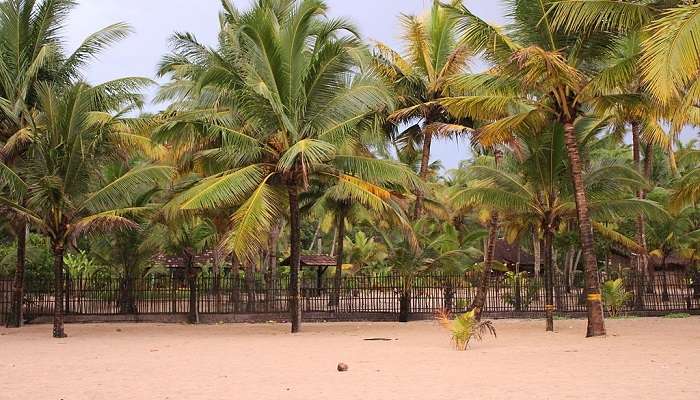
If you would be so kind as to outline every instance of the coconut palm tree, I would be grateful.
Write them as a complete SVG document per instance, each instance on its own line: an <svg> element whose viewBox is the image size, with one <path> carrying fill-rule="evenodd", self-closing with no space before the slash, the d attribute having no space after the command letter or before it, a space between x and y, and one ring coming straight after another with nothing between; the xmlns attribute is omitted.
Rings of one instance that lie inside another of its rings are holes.
<svg viewBox="0 0 700 400"><path fill-rule="evenodd" d="M224 171L208 177L175 199L172 204L183 210L203 210L225 206L239 207L231 217L232 229L224 240L225 247L239 256L252 259L265 247L271 226L284 217L289 218L291 261L289 301L293 333L299 331L301 318L299 277L301 236L299 193L308 189L313 178L323 176L343 181L346 187L352 187L367 198L377 198L372 181L386 178L409 185L418 185L409 169L399 164L357 154L354 150L358 125L391 101L377 78L365 73L356 74L356 56L362 49L353 26L343 20L325 18L326 4L318 0L288 1L257 1L250 10L241 13L226 2L219 49L204 51L188 38L188 48L197 47L197 53L181 51L166 60L170 68L191 71L200 95L215 98L218 113L203 121L210 130L224 135L221 147L206 154L215 158Z"/></svg>
<svg viewBox="0 0 700 400"><path fill-rule="evenodd" d="M185 277L188 287L188 308L187 319L190 324L199 324L197 269L195 262L195 257L216 243L216 229L211 222L196 216L183 213L165 212L154 219L154 223L150 226L148 235L139 248L146 250L157 251L169 255L175 255L182 259L184 266ZM177 296L174 296L174 301L177 301Z"/></svg>
<svg viewBox="0 0 700 400"><path fill-rule="evenodd" d="M12 174L21 162L28 143L26 135L14 135L18 132L25 132L30 126L31 114L36 111L38 98L35 88L37 82L50 82L55 85L65 85L80 77L80 72L86 63L112 44L128 34L129 28L124 24L114 24L90 35L72 54L66 54L62 46L62 28L69 13L76 3L72 0L11 0L0 3L0 141L4 145L0 149L0 159L10 170L4 173ZM17 217L14 224L17 241L17 254L11 314L7 325L11 327L19 327L22 322L22 303L24 284L24 266L27 231L27 223L22 217ZM23 200L21 191L14 190L7 194L22 205Z"/></svg>
<svg viewBox="0 0 700 400"><path fill-rule="evenodd" d="M613 62L613 68L601 71L599 79L590 86L609 86L627 82L627 93L631 89L638 94L644 94L653 103L647 106L646 115L639 114L634 118L643 120L666 118L669 131L665 139L661 127L652 125L650 130L643 129L643 133L651 136L652 142L667 149L672 172L677 175L673 147L685 124L699 125L700 113L695 106L698 100L700 85L695 77L700 63L700 54L694 45L693 24L700 23L700 13L697 6L681 0L671 1L660 0L644 1L614 2L599 0L566 0L554 3L549 11L552 17L552 25L556 28L570 32L581 32L601 34L614 37L619 44L623 44L626 62ZM612 59L620 60L612 53ZM632 135L636 134L633 123ZM647 151L652 143L648 143Z"/></svg>
<svg viewBox="0 0 700 400"><path fill-rule="evenodd" d="M122 135L124 127L112 112L130 105L140 97L132 92L136 82L115 81L92 87L82 83L65 88L39 82L37 90L39 110L31 119L31 127L27 133L30 143L21 173L10 180L3 176L2 181L21 188L26 194L25 206L11 199L0 196L0 202L25 218L38 230L49 237L54 258L54 318L53 337L64 337L63 287L64 275L63 257L67 247L81 236L95 232L115 229L136 228L136 224L126 217L131 214L141 212L143 208L127 206L134 200L133 187L141 185L155 185L170 178L171 168L146 164L131 169L117 179L107 182L101 178L100 167L108 160L126 153Z"/></svg>
<svg viewBox="0 0 700 400"><path fill-rule="evenodd" d="M547 330L552 332L554 307L553 284L554 237L562 222L576 220L574 196L568 176L563 144L565 131L561 125L555 125L552 129L539 135L523 138L517 147L518 156L508 157L508 167L499 169L486 164L470 166L465 172L470 178L466 187L457 186L451 199L454 207L460 209L481 206L504 214L504 229L507 237L517 237L521 232L535 229L543 241L547 321ZM667 214L656 203L631 197L636 190L646 186L645 178L623 164L606 164L599 165L593 164L584 171L584 186L590 201L591 215L594 219L593 227L599 234L639 252L639 246L631 240L606 226L603 222L612 222L638 212L657 221Z"/></svg>
<svg viewBox="0 0 700 400"><path fill-rule="evenodd" d="M403 230L403 234L413 239L413 233L401 205L403 193L409 192L413 187L401 187L401 183L408 182L404 179L397 179L391 175L382 176L378 175L365 180L356 179L350 176L339 179L335 176L323 177L324 183L319 182L322 193L316 200L313 207L333 215L335 222L335 247L336 265L334 277L334 296L331 300L331 304L338 305L342 276L342 267L345 256L344 251L344 245L346 233L346 220L350 220L356 217L382 218L395 224L395 226ZM377 159L378 166L382 167L382 161L390 168L396 165L393 161ZM417 176L414 176L414 183L419 181ZM408 177L411 172L405 171ZM371 158L371 153L365 155Z"/></svg>
<svg viewBox="0 0 700 400"><path fill-rule="evenodd" d="M697 113L693 105L692 92L677 95L687 98L666 99L659 104L661 89L655 88L645 76L649 76L650 68L663 68L667 60L650 61L650 47L653 41L658 41L659 34L652 25L675 7L682 4L678 1L609 2L600 0L578 1L565 0L554 4L550 10L553 27L570 32L586 32L616 36L614 45L609 49L599 72L587 85L589 91L600 97L597 106L606 109L605 113L612 117L613 123L624 134L626 124L630 126L632 138L633 162L638 171L650 172L654 145L661 146L673 156L669 158L672 170L676 171L676 163L673 154L673 145L685 124L695 122ZM645 222L642 216L637 217L637 241L643 250L640 254L639 264L643 271L647 271ZM645 142L644 168L641 164L641 142ZM668 134L664 131L661 122L665 118L670 129ZM638 198L644 198L645 192L639 191ZM663 76L658 70L654 75ZM666 54L674 50L666 49ZM669 86L668 82L662 85Z"/></svg>
<svg viewBox="0 0 700 400"><path fill-rule="evenodd" d="M120 282L119 306L120 312L127 314L134 314L138 313L135 291L136 279L143 275L146 267L156 254L156 248L142 245L149 235L152 214L160 207L155 202L162 189L150 185L140 185L129 188L134 193L133 202L127 206L153 210L153 211L131 216L131 220L138 225L138 229L108 231L100 235L95 235L90 241L90 254L99 265L107 265L116 269L116 274ZM128 166L122 163L116 163L103 167L102 174L106 184L119 178L128 171Z"/></svg>
<svg viewBox="0 0 700 400"><path fill-rule="evenodd" d="M497 68L462 80L456 84L456 90L465 95L439 101L457 118L471 117L476 120L493 121L479 128L477 139L482 145L487 146L511 140L515 137L543 131L544 126L560 123L564 128L565 142L575 196L586 280L588 319L587 336L605 335L605 330L589 206L582 175L583 165L575 124L584 114L590 101L584 90L586 84L597 71L594 67L603 47L609 45L611 37L590 35L584 36L555 31L547 11L552 1L520 1L510 0L506 3L514 20L504 29L486 23L462 5L450 7L455 16L462 40Z"/></svg>
<svg viewBox="0 0 700 400"><path fill-rule="evenodd" d="M397 109L388 117L394 128L408 126L404 131L395 135L394 141L399 144L399 149L413 153L415 144L421 147L419 175L424 181L429 177L431 164L430 160L433 137L444 132L461 133L462 129L457 132L437 128L455 120L435 101L451 94L450 82L452 78L467 72L467 62L472 54L469 46L457 40L456 29L456 20L441 6L439 0L434 0L430 10L424 18L405 14L400 18L403 29L402 38L405 44L405 54L394 50L382 43L377 43L373 62L374 68L393 88L397 103ZM425 194L419 191L416 195L414 219L421 216ZM452 0L450 4L456 6L460 1ZM461 121L464 126L469 121Z"/></svg>

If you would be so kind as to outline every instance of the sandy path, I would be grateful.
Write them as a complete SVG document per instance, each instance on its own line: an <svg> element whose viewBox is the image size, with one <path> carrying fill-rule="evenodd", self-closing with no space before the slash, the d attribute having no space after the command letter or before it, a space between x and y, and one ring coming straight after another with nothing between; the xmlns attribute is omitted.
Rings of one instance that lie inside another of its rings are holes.
<svg viewBox="0 0 700 400"><path fill-rule="evenodd" d="M499 337L477 344L467 352L453 351L445 333L434 322L418 322L406 324L366 323L306 324L302 334L293 336L286 333L289 326L283 324L198 326L142 324L68 325L67 330L71 337L60 340L50 339L50 325L32 326L17 330L0 329L0 399L65 400L94 399L286 399L418 399L423 400L442 399L699 399L700 395L700 317L684 319L629 319L608 321L609 337L602 339L583 339L584 321L556 321L558 334L545 334L543 321L495 321ZM335 366L340 360L350 365L350 372L338 373ZM397 338L391 341L363 341L372 337Z"/></svg>

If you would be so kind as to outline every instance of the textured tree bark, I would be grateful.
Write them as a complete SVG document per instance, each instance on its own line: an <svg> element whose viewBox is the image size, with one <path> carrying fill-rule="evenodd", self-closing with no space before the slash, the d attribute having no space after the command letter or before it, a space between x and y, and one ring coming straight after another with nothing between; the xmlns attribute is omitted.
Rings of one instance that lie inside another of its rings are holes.
<svg viewBox="0 0 700 400"><path fill-rule="evenodd" d="M601 336L606 334L602 305L602 300L597 265L597 259L595 253L592 227L582 174L582 168L575 128L571 120L564 123L566 146L570 167L575 199L584 266L584 271L586 291L588 322L586 337Z"/></svg>
<svg viewBox="0 0 700 400"><path fill-rule="evenodd" d="M553 270L554 266L553 257L553 233L551 227L544 227L544 239L545 271L545 299L546 331L554 332L553 318L555 306L554 304L553 281Z"/></svg>
<svg viewBox="0 0 700 400"><path fill-rule="evenodd" d="M399 321L404 323L409 321L409 319L411 308L411 292L410 288L405 288L400 292L399 305Z"/></svg>
<svg viewBox="0 0 700 400"><path fill-rule="evenodd" d="M342 282L342 272L344 252L345 223L346 211L346 207L341 206L337 216L337 220L336 227L337 225L336 250L336 265L334 277L333 300L331 304L337 308L339 307L341 286Z"/></svg>
<svg viewBox="0 0 700 400"><path fill-rule="evenodd" d="M54 305L53 328L53 338L63 338L67 337L64 328L64 319L63 298L64 293L63 289L64 281L64 267L63 263L64 249L64 244L55 240L52 244L54 261Z"/></svg>
<svg viewBox="0 0 700 400"><path fill-rule="evenodd" d="M482 315L485 304L490 281L495 250L495 246L497 238L499 217L495 210L492 214L488 229L487 243L484 255L484 268L479 283L475 297L469 309L474 310L474 314L477 321L481 320ZM498 169L502 156L502 152L498 150L494 152L496 167Z"/></svg>
<svg viewBox="0 0 700 400"><path fill-rule="evenodd" d="M22 326L24 321L23 312L23 305L25 281L26 239L27 241L27 224L21 218L15 228L17 246L16 253L16 262L10 313L8 317L7 324L7 328L18 328Z"/></svg>
<svg viewBox="0 0 700 400"><path fill-rule="evenodd" d="M428 132L424 132L423 137L423 146L421 162L419 175L423 180L427 180L429 172L430 160L430 156L432 141L432 133ZM424 194L419 191L416 195L416 200L414 214L414 220L417 220L422 215L423 209Z"/></svg>
<svg viewBox="0 0 700 400"><path fill-rule="evenodd" d="M134 285L135 277L135 266L131 265L124 265L124 276L122 279L119 305L120 303L120 312L127 314L133 314L137 313Z"/></svg>
<svg viewBox="0 0 700 400"><path fill-rule="evenodd" d="M289 294L289 303L291 326L291 332L296 333L300 331L302 314L301 305L301 295L299 277L300 279L300 249L301 245L300 232L300 214L298 198L298 192L296 186L289 185L288 192L290 212L290 271Z"/></svg>

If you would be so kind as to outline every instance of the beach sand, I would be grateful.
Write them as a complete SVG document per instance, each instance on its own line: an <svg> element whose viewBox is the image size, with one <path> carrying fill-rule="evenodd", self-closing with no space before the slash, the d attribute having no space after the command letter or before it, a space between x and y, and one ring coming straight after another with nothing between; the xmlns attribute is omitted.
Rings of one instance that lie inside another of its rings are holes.
<svg viewBox="0 0 700 400"><path fill-rule="evenodd" d="M487 399L700 399L700 317L682 319L647 318L607 320L608 337L585 339L585 320L555 320L556 333L545 333L542 320L494 320L499 338L475 343L465 353L454 350L447 333L434 321L400 323L348 323L304 324L302 334L290 335L287 324L229 325L106 324L66 325L67 339L51 339L51 325L35 325L16 330L0 329L0 399L56 400L105 399L173 399L178 400L229 399L283 399L287 400L392 399L448 400ZM347 363L349 371L340 373L336 368L339 362ZM382 337L390 340L363 340Z"/></svg>

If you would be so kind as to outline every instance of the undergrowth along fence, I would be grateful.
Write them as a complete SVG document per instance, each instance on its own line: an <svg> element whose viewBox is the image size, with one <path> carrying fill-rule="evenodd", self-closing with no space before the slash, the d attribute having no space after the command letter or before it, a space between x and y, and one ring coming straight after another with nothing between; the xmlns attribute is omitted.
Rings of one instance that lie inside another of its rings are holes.
<svg viewBox="0 0 700 400"><path fill-rule="evenodd" d="M332 279L301 279L303 312L339 314L345 319L362 319L371 314L399 314L402 309L414 317L433 313L440 308L460 313L467 310L477 291L478 273L470 273L457 276L438 275L402 276L347 276L342 278L340 289L336 289ZM187 280L177 276L145 276L128 282L120 279L68 279L63 283L65 288L64 308L67 315L81 315L88 316L182 314L189 312L190 285ZM220 277L208 276L196 278L196 306L199 314L278 314L288 311L288 279L265 279L261 276L251 279L235 275L225 275ZM700 311L700 280L697 275L669 272L658 273L651 279L642 274L629 273L622 276L626 296L620 312L677 312ZM524 317L545 313L545 281L538 277L504 275L492 277L486 298L485 313L494 316ZM24 312L27 319L52 315L54 306L53 283L49 282L27 282L24 300ZM555 306L558 314L585 312L585 291L580 285L568 283L558 277L554 283ZM4 320L10 309L12 281L0 279L0 316Z"/></svg>

